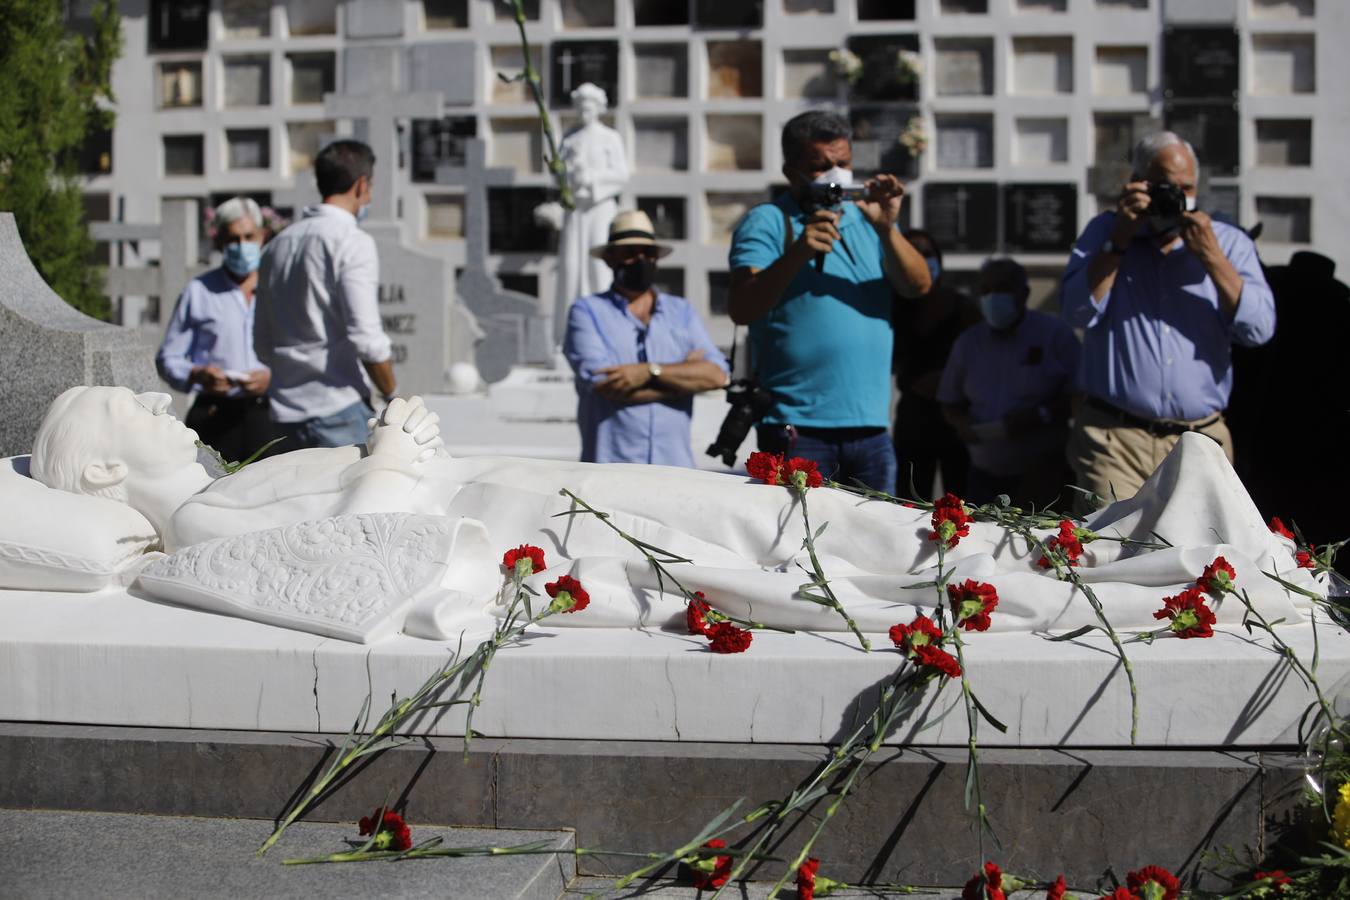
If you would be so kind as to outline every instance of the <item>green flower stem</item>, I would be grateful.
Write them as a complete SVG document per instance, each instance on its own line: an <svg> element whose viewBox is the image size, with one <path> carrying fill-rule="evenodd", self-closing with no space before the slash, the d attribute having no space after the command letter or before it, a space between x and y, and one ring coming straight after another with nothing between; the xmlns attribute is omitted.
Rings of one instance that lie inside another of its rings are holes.
<svg viewBox="0 0 1350 900"><path fill-rule="evenodd" d="M901 666L906 677L894 679L883 691L878 707L869 719L872 728L871 739L864 743L859 743L855 751L860 754L852 761L853 767L846 780L796 857L770 891L767 900L772 900L809 857L812 848L831 820L842 806L870 757L880 749L886 735L890 732L901 712L905 709L904 700L916 694L934 676L922 674L917 668ZM854 753L849 753L846 758L851 758ZM861 735L862 728L855 735Z"/></svg>
<svg viewBox="0 0 1350 900"><path fill-rule="evenodd" d="M959 625L954 622L951 633L961 671L961 685L963 702L967 716L968 730L967 748L968 752L968 785L973 788L976 816L978 851L980 860L985 860L984 837L986 831L993 835L987 816L987 810L983 801L982 782L979 771L978 750L978 714L968 676L967 664L964 655L964 644L959 632ZM971 794L967 793L966 803L969 808Z"/></svg>
<svg viewBox="0 0 1350 900"><path fill-rule="evenodd" d="M955 646L957 659L961 672L960 678L963 704L967 718L968 728L967 787L965 801L968 810L970 805L972 785L975 799L976 826L979 860L984 861L984 836L987 831L993 836L983 799L978 757L978 714L975 697L970 685L957 611L953 609L951 625L946 625L946 603L945 586L952 573L945 571L946 542L939 540L937 544L938 561L935 582L937 597L936 613L938 624Z"/></svg>
<svg viewBox="0 0 1350 900"><path fill-rule="evenodd" d="M524 63L524 70L521 76L528 86L536 105L546 145L546 165L558 184L559 202L568 210L575 209L575 202L568 179L565 165L560 155L552 126L551 119L543 93L539 74L533 66L532 48L526 33L526 17L522 0L510 0L519 34Z"/></svg>
<svg viewBox="0 0 1350 900"><path fill-rule="evenodd" d="M559 492L583 509L579 511L569 511L558 515L568 516L586 514L593 516L642 553L657 573L658 585L664 589L664 581L669 580L689 603L700 599L684 585L668 568L666 563L685 563L689 560L644 542L621 530L610 521L610 514L597 510L566 488ZM753 630L766 630L789 634L794 634L795 630L740 618L716 609L716 615Z"/></svg>
<svg viewBox="0 0 1350 900"><path fill-rule="evenodd" d="M780 886L795 873L820 834L846 798L853 785L853 780L871 755L879 750L900 715L907 710L906 701L916 696L934 676L915 667L903 663L881 693L877 707L863 724L833 751L814 776L797 786L783 802L763 805L772 808L774 813L772 820L766 824L746 857L733 868L725 885L713 894L712 900L716 900L727 887L740 879L750 860L756 858L761 848L768 844L792 813L809 809L826 790L821 786L829 783L838 772L851 765L855 767L802 852L779 882Z"/></svg>
<svg viewBox="0 0 1350 900"><path fill-rule="evenodd" d="M1005 525L1024 537L1028 542L1038 548L1044 558L1050 561L1059 580L1068 580L1087 598L1102 629L1108 636L1125 672L1131 701L1131 717L1130 740L1133 747L1137 742L1139 715L1139 703L1137 686L1131 662L1117 633L1104 612L1104 608L1092 589L1071 566L1066 566L1058 554L1051 552L1042 540L1034 536L1029 528L1017 521L1002 521Z"/></svg>
<svg viewBox="0 0 1350 900"><path fill-rule="evenodd" d="M546 606L538 616L519 622L518 609L528 596L519 572L514 572L511 583L515 593L510 608L491 638L480 644L472 654L431 675L411 696L394 702L382 715L372 730L358 738L365 731L370 700L368 695L361 711L330 766L288 810L272 833L255 853L261 857L276 843L287 828L314 806L351 767L365 758L400 745L397 735L407 723L432 710L469 703L465 732L466 753L472 736L471 722L473 710L479 702L486 669L500 647L521 635L529 626L552 615ZM457 698L467 685L466 674L473 671L478 666L476 686L472 699L468 701ZM460 683L452 700L438 700L441 691L458 678Z"/></svg>
<svg viewBox="0 0 1350 900"><path fill-rule="evenodd" d="M1246 591L1231 590L1227 592L1235 596L1243 603L1248 615L1254 618L1259 626L1268 634L1289 667L1313 690L1320 709L1328 724L1328 736L1334 734L1350 742L1350 734L1337 724L1338 720L1331 705L1324 695L1314 672L1301 661L1294 650L1277 634L1273 625L1252 604Z"/></svg>
<svg viewBox="0 0 1350 900"><path fill-rule="evenodd" d="M808 553L812 566L813 586L820 588L828 606L836 611L859 641L864 651L870 651L871 647L870 641L862 634L853 618L847 613L830 586L817 556L808 508L807 497L808 487L797 488L805 530L804 546Z"/></svg>

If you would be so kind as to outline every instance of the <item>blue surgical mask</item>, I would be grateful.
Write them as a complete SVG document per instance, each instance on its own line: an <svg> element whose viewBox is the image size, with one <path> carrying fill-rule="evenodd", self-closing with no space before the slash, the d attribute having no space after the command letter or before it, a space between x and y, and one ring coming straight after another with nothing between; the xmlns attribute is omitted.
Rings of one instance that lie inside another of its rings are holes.
<svg viewBox="0 0 1350 900"><path fill-rule="evenodd" d="M941 264L936 257L930 256L924 258L932 281L935 285L941 273Z"/></svg>
<svg viewBox="0 0 1350 900"><path fill-rule="evenodd" d="M237 242L226 245L224 252L224 264L228 271L237 276L245 276L259 268L261 257L261 244L254 242Z"/></svg>
<svg viewBox="0 0 1350 900"><path fill-rule="evenodd" d="M368 218L369 212L369 204L359 207L355 217L358 223L363 222Z"/></svg>
<svg viewBox="0 0 1350 900"><path fill-rule="evenodd" d="M979 299L979 303L982 316L991 328L1000 331L1007 329L1016 321L1020 313L1018 301L1014 294L1003 292L983 294Z"/></svg>

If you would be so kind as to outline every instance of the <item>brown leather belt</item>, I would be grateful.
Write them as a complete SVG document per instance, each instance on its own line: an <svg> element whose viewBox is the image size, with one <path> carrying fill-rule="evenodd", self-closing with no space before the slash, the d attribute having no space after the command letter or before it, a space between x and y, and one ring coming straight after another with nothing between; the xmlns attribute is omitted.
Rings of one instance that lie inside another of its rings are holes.
<svg viewBox="0 0 1350 900"><path fill-rule="evenodd" d="M1221 421L1224 415L1221 411L1204 420L1190 423L1167 420L1149 419L1137 416L1095 396L1087 395L1084 404L1111 418L1123 426L1143 429L1151 435L1157 437L1174 436L1189 432L1198 432Z"/></svg>

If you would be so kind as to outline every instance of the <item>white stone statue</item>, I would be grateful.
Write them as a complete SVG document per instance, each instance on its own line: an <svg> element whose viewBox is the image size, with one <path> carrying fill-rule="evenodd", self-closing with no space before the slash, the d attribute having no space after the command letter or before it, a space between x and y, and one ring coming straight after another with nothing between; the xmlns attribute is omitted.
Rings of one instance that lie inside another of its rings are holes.
<svg viewBox="0 0 1350 900"><path fill-rule="evenodd" d="M375 537L353 544L352 534L436 533L435 548L418 550L431 583L399 583L399 565L383 564L385 607L406 614L389 592L420 593L408 631L434 638L487 631L498 606L500 551L527 542L545 548L550 567L536 587L567 572L583 580L593 600L585 615L560 617L559 625L629 627L681 622L683 598L658 591L655 575L640 553L593 516L555 517L573 508L561 488L612 514L611 522L630 535L695 561L675 568L684 584L727 612L781 626L828 632L846 627L834 612L794 595L803 583L802 524L794 492L732 475L677 468L493 457L450 458L441 445L436 415L418 399L393 401L372 425L368 446L292 451L213 480L196 460L195 434L168 414L168 397L109 387L80 387L67 390L51 406L34 442L31 476L51 487L124 501L154 524L170 554L217 540L211 552L189 551L190 558L250 559L249 566L275 568L277 549L324 542L326 533L369 556L387 559L397 541ZM1187 434L1138 495L1101 510L1087 525L1103 534L1149 541L1159 534L1175 546L1139 552L1105 540L1089 545L1081 569L1119 629L1151 629L1162 598L1190 585L1215 556L1224 555L1267 618L1293 621L1305 603L1259 573L1266 570L1322 594L1315 579L1294 564L1292 543L1271 534L1215 443ZM830 523L816 544L835 591L864 631L879 633L933 605L933 590L906 587L931 578L937 557L927 513L824 487L809 493L813 523ZM1035 565L1039 555L999 526L977 523L946 559L961 577L992 581L1000 593L996 630L1070 629L1096 621L1078 591ZM286 557L319 560L273 579L294 586L328 578L330 553L309 548ZM1243 610L1231 602L1217 610L1220 622L1239 623ZM245 584L257 594L259 573L251 572L218 589ZM306 586L295 601L313 609L316 593ZM378 517L409 514L416 529ZM345 575L333 593L349 599L351 588ZM292 525L348 517L297 531ZM214 571L195 562L176 571Z"/></svg>
<svg viewBox="0 0 1350 900"><path fill-rule="evenodd" d="M620 135L599 120L608 107L608 98L602 89L591 83L583 83L570 94L582 123L570 129L562 136L559 152L565 166L575 205L563 218L559 243L559 260L554 316L554 343L561 343L568 306L574 299L608 289L613 276L604 262L589 255L591 248L606 243L609 226L618 209L618 198L630 175L625 149Z"/></svg>

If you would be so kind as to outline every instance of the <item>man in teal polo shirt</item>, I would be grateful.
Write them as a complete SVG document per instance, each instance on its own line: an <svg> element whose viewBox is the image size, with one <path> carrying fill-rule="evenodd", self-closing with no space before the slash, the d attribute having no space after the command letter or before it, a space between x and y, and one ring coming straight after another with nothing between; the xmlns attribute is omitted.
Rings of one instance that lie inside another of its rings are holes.
<svg viewBox="0 0 1350 900"><path fill-rule="evenodd" d="M895 482L895 454L888 434L893 293L915 298L927 293L931 280L926 261L896 228L906 190L896 176L881 174L866 182L866 197L834 208L816 208L811 201L811 183L852 184L851 132L846 120L828 111L808 111L789 120L782 132L783 169L790 190L772 202L752 208L735 230L729 258L731 273L729 312L734 322L748 326L755 375L775 401L757 429L760 450L815 460L824 474L844 484L857 480L877 490L891 490Z"/></svg>

